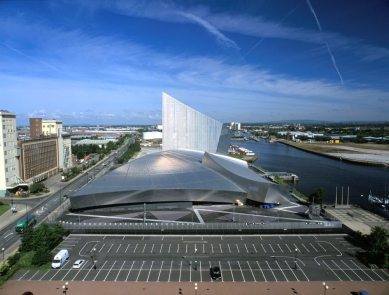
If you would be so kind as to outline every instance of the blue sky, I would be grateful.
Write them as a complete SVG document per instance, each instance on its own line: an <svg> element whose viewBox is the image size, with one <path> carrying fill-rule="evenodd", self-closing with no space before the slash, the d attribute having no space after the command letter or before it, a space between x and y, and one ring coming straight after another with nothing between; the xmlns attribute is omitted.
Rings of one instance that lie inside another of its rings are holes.
<svg viewBox="0 0 389 295"><path fill-rule="evenodd" d="M75 1L25 1L1 0L0 5L0 108L17 113L17 125L27 125L30 117L62 120L64 125L90 124L111 125L161 124L162 91L193 108L221 122L264 122L284 120L373 121L387 121L389 116L389 1L322 0L192 1L126 1L79 0Z"/></svg>

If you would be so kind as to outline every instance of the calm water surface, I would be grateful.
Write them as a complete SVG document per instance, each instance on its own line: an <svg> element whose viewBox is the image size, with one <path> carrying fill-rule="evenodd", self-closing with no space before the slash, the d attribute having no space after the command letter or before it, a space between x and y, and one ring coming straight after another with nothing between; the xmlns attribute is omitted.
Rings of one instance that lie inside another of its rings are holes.
<svg viewBox="0 0 389 295"><path fill-rule="evenodd" d="M359 165L347 163L302 151L280 143L275 143L247 141L232 141L231 143L251 150L258 156L258 160L253 164L274 172L289 172L298 175L299 181L295 183L295 188L307 196L321 187L325 189L326 202L335 202L336 187L338 187L338 201L340 204L341 191L343 186L344 203L346 202L348 186L350 190L350 203L360 203L362 194L365 198L371 189L372 193L378 196L383 197L385 193L385 185L387 196L389 193L389 168L381 167Z"/></svg>

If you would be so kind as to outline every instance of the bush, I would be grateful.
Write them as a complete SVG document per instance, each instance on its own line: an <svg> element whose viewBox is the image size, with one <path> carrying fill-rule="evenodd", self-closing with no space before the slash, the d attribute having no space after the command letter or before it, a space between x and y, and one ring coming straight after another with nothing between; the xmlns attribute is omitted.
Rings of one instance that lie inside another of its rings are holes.
<svg viewBox="0 0 389 295"><path fill-rule="evenodd" d="M52 258L52 256L50 252L47 247L41 247L37 249L34 254L31 261L31 264L35 266L41 266L48 263Z"/></svg>

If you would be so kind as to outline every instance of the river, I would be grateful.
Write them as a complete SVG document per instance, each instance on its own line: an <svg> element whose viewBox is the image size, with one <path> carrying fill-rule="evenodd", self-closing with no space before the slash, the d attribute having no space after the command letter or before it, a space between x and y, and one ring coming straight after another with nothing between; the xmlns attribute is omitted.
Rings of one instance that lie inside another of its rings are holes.
<svg viewBox="0 0 389 295"><path fill-rule="evenodd" d="M343 187L344 204L346 203L348 186L350 193L350 203L360 204L361 200L365 201L371 189L373 194L383 198L385 194L385 185L387 196L389 193L389 168L372 166L366 166L348 163L306 152L281 143L270 143L263 141L259 142L249 141L231 141L231 144L237 145L251 150L258 156L258 160L253 164L274 172L288 172L296 174L299 178L294 187L304 195L308 196L319 188L324 188L325 196L328 203L335 202L336 188L338 186L338 201L339 205Z"/></svg>

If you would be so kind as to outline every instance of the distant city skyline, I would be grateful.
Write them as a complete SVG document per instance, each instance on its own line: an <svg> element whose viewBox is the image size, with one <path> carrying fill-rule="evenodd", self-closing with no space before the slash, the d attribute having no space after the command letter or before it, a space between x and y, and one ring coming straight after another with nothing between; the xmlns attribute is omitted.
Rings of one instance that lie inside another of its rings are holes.
<svg viewBox="0 0 389 295"><path fill-rule="evenodd" d="M162 92L169 94L188 106L220 122L273 122L289 120L348 121L387 121L389 109L389 1L315 0L261 1L126 1L112 0L48 1L0 1L0 109L17 114L17 126L29 125L29 118L37 118L62 120L64 126L79 125L154 125L162 124Z"/></svg>

